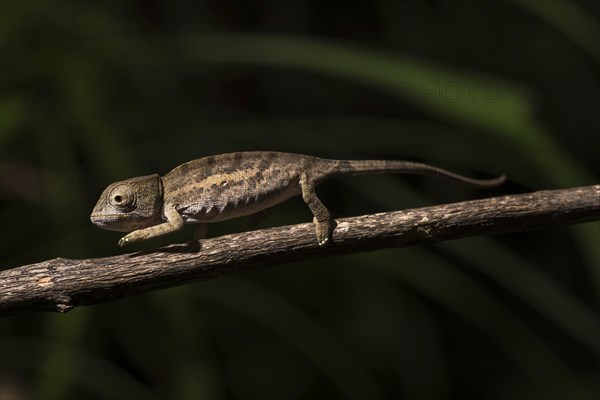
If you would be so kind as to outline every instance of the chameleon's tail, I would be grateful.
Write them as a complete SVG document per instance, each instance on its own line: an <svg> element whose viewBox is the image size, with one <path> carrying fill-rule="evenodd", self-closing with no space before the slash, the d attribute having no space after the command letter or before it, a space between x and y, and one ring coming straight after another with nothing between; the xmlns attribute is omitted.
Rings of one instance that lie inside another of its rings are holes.
<svg viewBox="0 0 600 400"><path fill-rule="evenodd" d="M488 179L476 179L467 177L433 166L417 162L388 160L347 160L343 161L338 161L337 167L330 176L343 175L391 174L392 173L425 175L440 178L478 188L492 188L500 185L506 181L506 176L502 175L496 178Z"/></svg>

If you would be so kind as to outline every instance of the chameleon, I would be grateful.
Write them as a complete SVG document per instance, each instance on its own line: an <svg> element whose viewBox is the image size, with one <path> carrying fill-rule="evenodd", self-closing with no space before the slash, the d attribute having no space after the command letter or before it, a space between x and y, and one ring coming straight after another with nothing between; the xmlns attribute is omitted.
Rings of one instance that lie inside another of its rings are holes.
<svg viewBox="0 0 600 400"><path fill-rule="evenodd" d="M491 179L473 179L424 163L394 160L334 160L293 153L256 151L252 152L236 152L209 156L191 161L178 166L162 177L156 174L131 178L111 184L103 192L94 208L90 218L93 224L104 229L122 232L130 232L118 241L119 246L152 238L180 230L186 224L200 224L198 232L202 232L207 224L259 213L300 194L313 215L317 242L321 247L331 242L333 221L329 211L317 196L315 189L317 185L326 180L341 176L394 173L427 175L442 178L476 188L493 188L505 182L506 175Z"/></svg>

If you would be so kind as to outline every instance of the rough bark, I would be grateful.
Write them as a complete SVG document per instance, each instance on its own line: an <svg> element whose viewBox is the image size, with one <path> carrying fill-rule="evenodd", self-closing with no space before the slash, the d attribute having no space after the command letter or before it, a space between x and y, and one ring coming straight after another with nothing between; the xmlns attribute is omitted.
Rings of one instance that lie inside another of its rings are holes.
<svg viewBox="0 0 600 400"><path fill-rule="evenodd" d="M470 236L541 229L553 225L600 220L600 185L559 190L543 191L355 217L339 219L333 235L333 243L324 248L318 247L313 224L309 223L234 234L157 249L103 258L76 260L58 258L0 272L0 315L8 315L24 311L43 310L66 312L78 305L88 305L114 300L144 292L232 273L318 257L361 252L383 248L407 246L420 243L456 239Z"/></svg>

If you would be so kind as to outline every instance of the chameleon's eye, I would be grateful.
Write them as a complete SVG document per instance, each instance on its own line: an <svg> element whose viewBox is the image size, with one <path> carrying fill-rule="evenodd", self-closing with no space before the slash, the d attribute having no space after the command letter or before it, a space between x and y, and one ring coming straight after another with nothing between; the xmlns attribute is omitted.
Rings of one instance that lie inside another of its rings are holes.
<svg viewBox="0 0 600 400"><path fill-rule="evenodd" d="M136 201L136 196L134 192L129 185L117 185L111 192L109 196L109 203L114 207L120 210L125 211L131 210L134 208Z"/></svg>

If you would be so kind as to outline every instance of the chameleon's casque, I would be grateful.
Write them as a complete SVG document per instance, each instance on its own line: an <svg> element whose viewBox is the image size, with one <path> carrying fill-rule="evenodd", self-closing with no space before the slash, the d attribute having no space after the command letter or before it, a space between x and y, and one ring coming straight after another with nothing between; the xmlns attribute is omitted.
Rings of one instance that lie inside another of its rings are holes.
<svg viewBox="0 0 600 400"><path fill-rule="evenodd" d="M331 218L327 209L316 196L315 187L324 180L344 175L399 173L430 175L481 188L495 187L506 181L504 176L488 180L472 179L426 164L402 161L368 160L329 160L298 154L274 152L238 152L205 157L178 166L162 178L157 174L134 178L114 183L104 190L91 215L92 222L103 229L131 232L119 241L119 245L147 239L178 230L186 223L202 224L230 219L257 213L300 194L314 215L317 238L320 245L326 244L331 236Z"/></svg>

